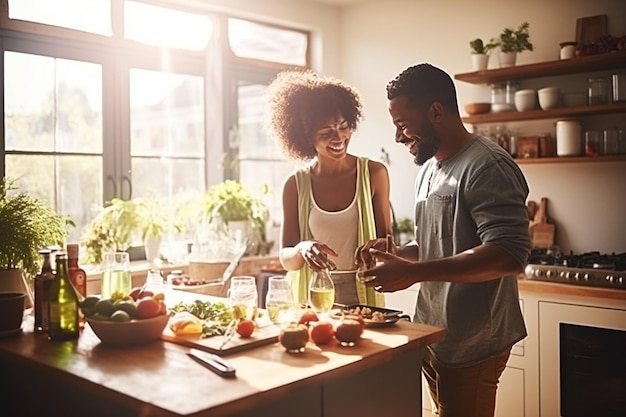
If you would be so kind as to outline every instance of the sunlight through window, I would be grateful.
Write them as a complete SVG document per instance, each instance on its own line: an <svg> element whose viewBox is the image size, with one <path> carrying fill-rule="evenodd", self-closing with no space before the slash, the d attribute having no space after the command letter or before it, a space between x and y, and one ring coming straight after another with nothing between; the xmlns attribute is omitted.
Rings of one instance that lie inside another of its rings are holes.
<svg viewBox="0 0 626 417"><path fill-rule="evenodd" d="M125 26L125 38L152 45L172 47L196 51L204 50L208 44L213 31L213 23L208 16L183 12L167 8L131 1L126 1L124 6Z"/></svg>

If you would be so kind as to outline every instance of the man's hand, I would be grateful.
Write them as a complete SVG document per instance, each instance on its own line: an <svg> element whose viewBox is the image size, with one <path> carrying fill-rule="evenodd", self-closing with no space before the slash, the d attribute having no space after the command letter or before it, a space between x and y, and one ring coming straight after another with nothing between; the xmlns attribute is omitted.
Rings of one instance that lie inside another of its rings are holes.
<svg viewBox="0 0 626 417"><path fill-rule="evenodd" d="M377 266L361 271L360 274L368 287L372 287L379 292L393 292L405 289L418 282L414 274L411 270L411 267L414 263L393 254L375 249L370 249L370 255Z"/></svg>
<svg viewBox="0 0 626 417"><path fill-rule="evenodd" d="M355 254L355 260L358 268L362 269L374 267L376 265L376 261L371 254L371 249L375 249L384 252L395 254L397 250L392 234L388 234L385 238L379 238L367 241L363 246L357 248Z"/></svg>

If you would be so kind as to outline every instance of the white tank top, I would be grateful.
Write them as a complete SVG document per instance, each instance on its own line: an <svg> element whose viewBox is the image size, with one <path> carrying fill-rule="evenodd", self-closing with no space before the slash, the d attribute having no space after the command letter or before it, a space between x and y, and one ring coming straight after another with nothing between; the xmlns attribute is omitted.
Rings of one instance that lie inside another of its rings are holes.
<svg viewBox="0 0 626 417"><path fill-rule="evenodd" d="M348 207L342 210L334 212L325 211L318 206L316 202L311 187L311 195L312 207L309 217L309 227L314 239L324 243L340 255L336 258L332 258L335 262L339 270L351 270L355 268L354 259L354 254L356 250L358 238L358 208L356 203L357 199L358 187L357 188L354 199ZM360 178L357 177L357 185Z"/></svg>

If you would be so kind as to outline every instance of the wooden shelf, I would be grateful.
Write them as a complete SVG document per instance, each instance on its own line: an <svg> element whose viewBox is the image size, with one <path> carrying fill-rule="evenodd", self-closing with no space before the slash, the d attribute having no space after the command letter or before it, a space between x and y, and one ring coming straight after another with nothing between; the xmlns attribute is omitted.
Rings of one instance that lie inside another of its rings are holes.
<svg viewBox="0 0 626 417"><path fill-rule="evenodd" d="M559 157L531 158L516 158L515 162L520 165L525 164L534 164L557 163L588 163L611 162L615 162L626 161L626 154L621 155L609 155L594 157L585 156Z"/></svg>
<svg viewBox="0 0 626 417"><path fill-rule="evenodd" d="M541 119L560 118L605 114L620 113L626 113L626 102L624 103L616 103L604 105L584 106L559 108L548 110L538 110L519 112L515 111L498 113L489 113L478 115L462 117L463 122L470 124L497 123L504 122L525 121Z"/></svg>
<svg viewBox="0 0 626 417"><path fill-rule="evenodd" d="M559 60L523 65L518 65L510 67L478 71L467 73L456 74L454 78L458 80L474 84L488 84L513 80L561 75L597 71L609 70L623 68L626 66L626 51L619 51L617 52L587 56L564 60Z"/></svg>

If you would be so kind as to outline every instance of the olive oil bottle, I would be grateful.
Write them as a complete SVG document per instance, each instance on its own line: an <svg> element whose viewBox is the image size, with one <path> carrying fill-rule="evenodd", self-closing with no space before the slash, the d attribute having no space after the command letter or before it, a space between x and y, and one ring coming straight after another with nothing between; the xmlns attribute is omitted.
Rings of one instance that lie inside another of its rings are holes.
<svg viewBox="0 0 626 417"><path fill-rule="evenodd" d="M51 340L68 340L78 338L79 334L79 330L78 297L74 289L70 280L68 268L68 258L66 252L59 252L56 258L56 270L54 279L51 284L50 292L48 326L48 338Z"/></svg>

